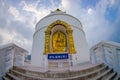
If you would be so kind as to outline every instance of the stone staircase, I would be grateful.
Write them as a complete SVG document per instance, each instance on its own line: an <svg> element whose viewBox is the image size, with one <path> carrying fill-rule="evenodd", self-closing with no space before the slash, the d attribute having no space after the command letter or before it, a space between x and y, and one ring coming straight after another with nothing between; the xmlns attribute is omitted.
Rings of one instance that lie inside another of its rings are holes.
<svg viewBox="0 0 120 80"><path fill-rule="evenodd" d="M75 71L71 71L59 72L36 72L37 71L27 70L22 68L16 67L14 65L13 69L12 69L7 73L6 74L4 78L6 80L120 80L120 75L119 75L111 69L106 66L102 63L97 65L96 65L92 67L88 67L90 68Z"/></svg>

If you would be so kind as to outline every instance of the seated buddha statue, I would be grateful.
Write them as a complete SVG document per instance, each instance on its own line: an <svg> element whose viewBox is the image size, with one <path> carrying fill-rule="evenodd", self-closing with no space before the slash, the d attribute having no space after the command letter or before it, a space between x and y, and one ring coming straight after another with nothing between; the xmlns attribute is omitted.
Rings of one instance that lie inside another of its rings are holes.
<svg viewBox="0 0 120 80"><path fill-rule="evenodd" d="M52 38L53 52L65 52L66 50L66 37L64 33L60 31L58 31L54 33Z"/></svg>

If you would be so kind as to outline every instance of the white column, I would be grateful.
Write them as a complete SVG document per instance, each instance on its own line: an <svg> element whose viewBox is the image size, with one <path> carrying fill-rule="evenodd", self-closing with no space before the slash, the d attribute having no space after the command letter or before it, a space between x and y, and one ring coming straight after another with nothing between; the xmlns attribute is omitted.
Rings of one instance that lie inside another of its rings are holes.
<svg viewBox="0 0 120 80"><path fill-rule="evenodd" d="M69 70L72 71L72 67L71 69L72 65L72 54L69 54Z"/></svg>
<svg viewBox="0 0 120 80"><path fill-rule="evenodd" d="M43 59L44 67L45 72L48 71L48 62L47 55L44 55Z"/></svg>

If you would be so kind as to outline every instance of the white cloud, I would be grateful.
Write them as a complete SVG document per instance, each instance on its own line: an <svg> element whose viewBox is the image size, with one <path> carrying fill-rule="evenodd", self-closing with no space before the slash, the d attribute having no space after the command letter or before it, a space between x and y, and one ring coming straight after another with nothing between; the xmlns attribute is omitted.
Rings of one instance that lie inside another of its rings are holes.
<svg viewBox="0 0 120 80"><path fill-rule="evenodd" d="M110 0L110 6L113 6L114 5L116 0Z"/></svg>
<svg viewBox="0 0 120 80"><path fill-rule="evenodd" d="M0 0L0 2L2 5L3 8L6 2L6 0Z"/></svg>
<svg viewBox="0 0 120 80"><path fill-rule="evenodd" d="M88 8L88 14L93 14L93 12L94 12L92 8Z"/></svg>
<svg viewBox="0 0 120 80"><path fill-rule="evenodd" d="M31 50L32 42L32 34L34 30L33 28L33 24L36 25L32 22L34 22L34 18L33 20L32 16L28 18L26 15L27 14L20 13L23 11L19 9L21 8L18 9L18 6L15 6L11 5L9 1L3 1L4 5L7 5L2 7L1 8L2 11L0 11L0 21L1 19L2 23L0 23L0 42L1 44L5 44L11 42L13 42L21 46L29 51Z"/></svg>
<svg viewBox="0 0 120 80"><path fill-rule="evenodd" d="M79 19L82 22L84 30L86 34L87 39L89 46L89 47L93 45L102 40L106 40L110 37L113 32L112 28L108 27L110 26L108 22L105 18L105 16L104 16L108 5L111 4L106 0L102 0L98 2L96 6L92 8L88 7L87 9L81 7L81 2L73 1L75 2L67 0L62 0L61 6L66 10L68 10L68 12Z"/></svg>
<svg viewBox="0 0 120 80"><path fill-rule="evenodd" d="M61 4L63 8L68 9L71 7L70 1L68 0L61 0Z"/></svg>
<svg viewBox="0 0 120 80"><path fill-rule="evenodd" d="M0 29L1 34L0 35L2 38L3 39L1 43L4 44L8 43L13 42L22 47L28 50L32 49L31 48L30 46L32 46L32 41L29 40L24 38L22 35L15 32L14 31L10 32L9 30L5 29Z"/></svg>
<svg viewBox="0 0 120 80"><path fill-rule="evenodd" d="M15 18L19 17L19 13L17 9L14 7L10 6L9 11Z"/></svg>
<svg viewBox="0 0 120 80"><path fill-rule="evenodd" d="M71 14L74 15L77 13L78 15L82 10L80 5L81 1L79 0L61 0L61 3L60 8L61 8L66 11L66 12Z"/></svg>
<svg viewBox="0 0 120 80"><path fill-rule="evenodd" d="M9 32L4 29L0 29L1 34L0 35L2 36L3 40L2 42L4 43L12 40L13 39L13 35L10 35Z"/></svg>
<svg viewBox="0 0 120 80"><path fill-rule="evenodd" d="M39 11L37 8L37 6L39 2L37 2L34 4L35 3L31 4L28 4L24 1L23 1L19 4L23 7L23 11L24 10L30 13L30 12L34 14L32 14L33 16L31 17L35 17L37 20L36 21L40 20L40 19L46 15L47 15L50 10L49 10L44 7L40 7Z"/></svg>
<svg viewBox="0 0 120 80"><path fill-rule="evenodd" d="M23 17L21 16L19 12L15 7L11 6L10 6L8 10L10 14L12 14L14 18L15 22L16 20L20 21L23 21Z"/></svg>

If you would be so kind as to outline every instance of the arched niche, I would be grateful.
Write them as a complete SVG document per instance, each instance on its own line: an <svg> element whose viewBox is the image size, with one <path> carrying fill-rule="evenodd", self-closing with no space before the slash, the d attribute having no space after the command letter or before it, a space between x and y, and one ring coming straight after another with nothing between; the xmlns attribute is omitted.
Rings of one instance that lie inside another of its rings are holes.
<svg viewBox="0 0 120 80"><path fill-rule="evenodd" d="M73 54L76 53L74 45L73 37L72 33L73 31L68 23L65 22L61 20L56 20L56 21L50 24L47 28L45 32L45 41L44 54L54 53L53 52L55 51L51 50L50 46L54 44L50 44L51 40L51 36L55 36L53 35L55 34L51 35L52 33L52 29L57 25L62 25L62 28L63 26L66 30L67 35L66 38L67 36L66 40L67 38L67 43L68 47L66 48L68 48L68 52L69 54ZM62 35L62 32L61 33ZM59 51L58 50L58 52L59 52Z"/></svg>

